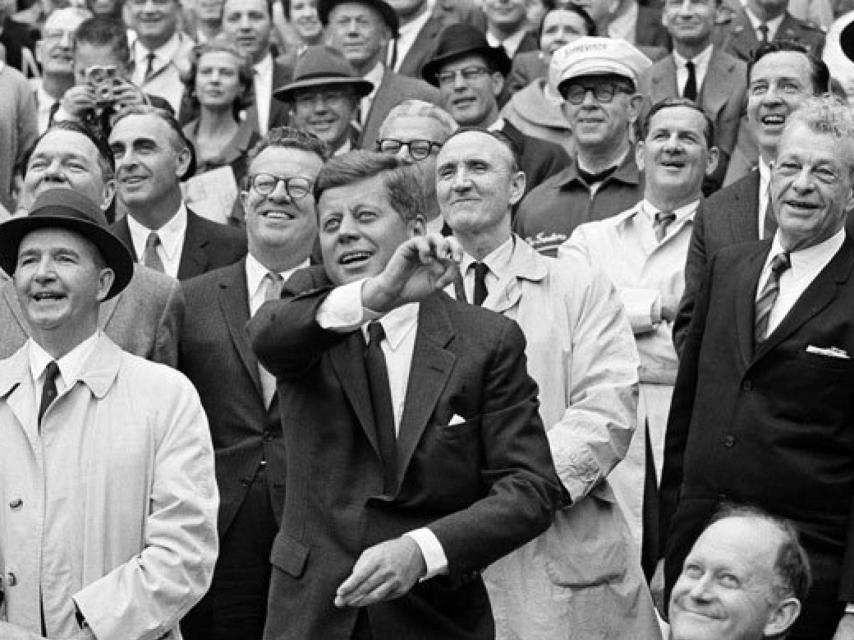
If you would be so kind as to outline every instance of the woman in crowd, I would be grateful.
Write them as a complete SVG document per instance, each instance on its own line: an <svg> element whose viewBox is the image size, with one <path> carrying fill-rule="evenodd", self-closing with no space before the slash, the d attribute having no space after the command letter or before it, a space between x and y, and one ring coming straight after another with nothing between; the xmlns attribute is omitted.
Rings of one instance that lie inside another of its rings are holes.
<svg viewBox="0 0 854 640"><path fill-rule="evenodd" d="M323 30L317 12L317 0L284 0L283 4L285 16L299 38L299 42L296 52L296 57L308 46L322 43Z"/></svg>
<svg viewBox="0 0 854 640"><path fill-rule="evenodd" d="M596 35L595 24L584 10L574 5L568 5L563 8L552 8L544 14L538 32L539 51L522 53L516 56L508 82L513 95L502 111L502 115L525 134L561 143L571 157L575 154L571 131L560 107L561 99L554 87L548 82L549 63L554 52L579 37Z"/></svg>

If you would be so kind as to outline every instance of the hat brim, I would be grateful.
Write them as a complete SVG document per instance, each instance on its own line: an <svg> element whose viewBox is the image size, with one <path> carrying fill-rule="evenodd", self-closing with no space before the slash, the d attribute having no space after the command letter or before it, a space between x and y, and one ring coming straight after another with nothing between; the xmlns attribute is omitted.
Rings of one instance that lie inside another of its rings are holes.
<svg viewBox="0 0 854 640"><path fill-rule="evenodd" d="M421 73L423 80L434 86L438 86L437 74L445 64L462 57L472 55L481 55L491 62L495 69L505 77L509 74L513 63L502 48L485 46L477 46L454 50L432 59L423 65Z"/></svg>
<svg viewBox="0 0 854 640"><path fill-rule="evenodd" d="M353 2L366 5L378 11L386 24L390 28L392 38L397 38L399 34L399 20L396 12L390 5L381 0L319 0L317 7L318 17L322 25L325 27L329 24L329 15L332 9L339 4L349 2Z"/></svg>
<svg viewBox="0 0 854 640"><path fill-rule="evenodd" d="M129 250L121 240L108 230L94 223L84 220L62 216L39 215L12 218L0 224L0 267L10 275L14 274L17 266L18 249L23 238L32 231L44 228L62 228L79 233L94 244L100 252L106 264L114 273L114 280L105 300L113 297L123 290L129 283L133 276L134 260Z"/></svg>
<svg viewBox="0 0 854 640"><path fill-rule="evenodd" d="M359 98L369 95L375 86L370 82L360 78L317 76L319 77L306 78L289 83L273 91L273 96L277 99L288 102L292 101L294 93L299 90L327 86L352 86Z"/></svg>

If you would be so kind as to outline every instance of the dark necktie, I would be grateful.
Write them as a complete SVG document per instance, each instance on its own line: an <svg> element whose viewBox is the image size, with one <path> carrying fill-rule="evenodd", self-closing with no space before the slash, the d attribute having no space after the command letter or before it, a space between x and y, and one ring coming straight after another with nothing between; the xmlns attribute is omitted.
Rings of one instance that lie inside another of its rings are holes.
<svg viewBox="0 0 854 640"><path fill-rule="evenodd" d="M380 344L385 336L382 324L375 321L368 324L369 341L365 353L365 363L372 404L377 439L383 463L384 473L384 492L392 491L396 473L396 435L391 394L385 358Z"/></svg>
<svg viewBox="0 0 854 640"><path fill-rule="evenodd" d="M156 55L152 52L149 52L146 57L147 62L145 75L143 80L146 81L153 75L154 71L154 64L156 59Z"/></svg>
<svg viewBox="0 0 854 640"><path fill-rule="evenodd" d="M142 261L145 266L156 270L165 273L164 265L157 251L157 248L161 243L158 233L151 231L147 238Z"/></svg>
<svg viewBox="0 0 854 640"><path fill-rule="evenodd" d="M38 424L41 425L42 418L44 414L57 395L56 378L59 373L59 367L55 361L51 361L45 368L45 376L38 413Z"/></svg>
<svg viewBox="0 0 854 640"><path fill-rule="evenodd" d="M779 282L781 274L790 267L789 253L783 252L773 257L770 264L771 271L763 289L755 303L755 313L754 332L755 344L761 343L766 337L770 315L779 294Z"/></svg>
<svg viewBox="0 0 854 640"><path fill-rule="evenodd" d="M698 92L695 70L695 66L693 62L689 60L685 64L688 74L686 82L684 86L683 95L684 98L696 101Z"/></svg>
<svg viewBox="0 0 854 640"><path fill-rule="evenodd" d="M673 212L657 212L654 217L653 228L657 242L661 242L665 236L668 227L676 218L676 214Z"/></svg>
<svg viewBox="0 0 854 640"><path fill-rule="evenodd" d="M479 262L475 262L473 266L474 270L474 278L473 303L478 306L481 306L488 294L488 291L486 287L485 277L489 272L489 268L485 263Z"/></svg>
<svg viewBox="0 0 854 640"><path fill-rule="evenodd" d="M760 39L758 40L762 43L766 43L770 40L768 38L769 32L769 28L766 23L761 23L757 28L760 34Z"/></svg>

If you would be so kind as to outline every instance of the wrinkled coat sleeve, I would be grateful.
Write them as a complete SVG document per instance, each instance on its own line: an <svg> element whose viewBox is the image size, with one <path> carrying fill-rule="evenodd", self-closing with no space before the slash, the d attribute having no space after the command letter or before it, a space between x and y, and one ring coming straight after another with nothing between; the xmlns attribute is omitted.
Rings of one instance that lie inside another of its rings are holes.
<svg viewBox="0 0 854 640"><path fill-rule="evenodd" d="M152 469L149 511L142 534L144 538L141 552L74 595L74 601L98 640L156 640L167 634L203 595L209 587L218 550L216 530L218 495L214 472L213 452L207 420L195 389L183 375L175 371L159 369L163 380L157 387L163 393L147 406L152 426L152 437L157 438Z"/></svg>
<svg viewBox="0 0 854 640"><path fill-rule="evenodd" d="M562 293L571 325L572 356L567 364L568 372L565 376L567 408L559 422L547 430L557 474L575 501L585 496L605 479L612 469L625 455L636 427L637 417L639 357L628 318L614 286L602 271L591 265L581 249L572 245L571 241L561 248L560 266L569 276L569 283Z"/></svg>
<svg viewBox="0 0 854 640"><path fill-rule="evenodd" d="M178 342L180 327L183 321L185 306L184 298L180 284L176 281L169 293L161 315L157 324L155 338L151 360L173 367L177 367L178 357Z"/></svg>

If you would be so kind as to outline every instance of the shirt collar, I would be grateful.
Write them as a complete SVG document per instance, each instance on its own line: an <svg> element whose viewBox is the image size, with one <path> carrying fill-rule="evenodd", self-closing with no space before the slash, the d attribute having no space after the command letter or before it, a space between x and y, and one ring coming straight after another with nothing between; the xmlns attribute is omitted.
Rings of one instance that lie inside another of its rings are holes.
<svg viewBox="0 0 854 640"><path fill-rule="evenodd" d="M256 64L253 65L253 69L259 76L264 77L272 73L273 65L273 59L271 53L268 51L266 55Z"/></svg>
<svg viewBox="0 0 854 640"><path fill-rule="evenodd" d="M250 299L259 293L261 288L265 285L265 278L270 270L263 265L251 253L247 253L246 257L245 268L247 280L247 287ZM296 270L309 266L309 260L307 259L293 268L278 272L286 282Z"/></svg>
<svg viewBox="0 0 854 640"><path fill-rule="evenodd" d="M703 51L690 60L695 64L695 68L706 66L709 62L712 54L713 45L709 44ZM688 59L680 55L674 48L673 55L677 67L683 67L688 60Z"/></svg>
<svg viewBox="0 0 854 640"><path fill-rule="evenodd" d="M822 262L828 262L838 252L845 240L845 231L844 227L835 234L821 243L802 249L789 252L792 274L797 280L805 272L809 272L812 265ZM765 262L765 268L767 268L774 256L784 252L780 239L779 228L773 237L771 248Z"/></svg>
<svg viewBox="0 0 854 640"><path fill-rule="evenodd" d="M153 231L157 232L162 247L168 259L173 260L181 250L187 225L187 210L183 200L175 215L159 229L151 229L143 225L132 216L128 215L128 224L134 245L144 247L149 234Z"/></svg>
<svg viewBox="0 0 854 640"><path fill-rule="evenodd" d="M382 62L378 62L375 66L362 77L373 84L373 89L367 97L372 99L376 93L384 77L385 67Z"/></svg>
<svg viewBox="0 0 854 640"><path fill-rule="evenodd" d="M84 363L94 348L100 333L97 329L92 335L84 340L63 356L55 361L59 368L59 373L66 388L70 388L80 377ZM33 380L38 380L43 374L48 364L55 359L49 354L33 339L29 339L28 344L29 366Z"/></svg>
<svg viewBox="0 0 854 640"><path fill-rule="evenodd" d="M392 351L396 351L407 335L416 329L419 307L419 303L408 303L396 308L385 314L382 318L378 320L382 325L385 334L385 338ZM366 341L368 340L368 325L367 323L361 327Z"/></svg>
<svg viewBox="0 0 854 640"><path fill-rule="evenodd" d="M700 200L698 199L671 211L677 216L672 224L681 222L693 216L699 205ZM657 208L650 202L646 199L642 199L638 211L642 213L648 218L650 222L654 221L655 214L662 210Z"/></svg>
<svg viewBox="0 0 854 640"><path fill-rule="evenodd" d="M134 44L139 54L137 57L137 63L145 59L148 53L154 53L157 59L165 61L171 61L176 56L181 44L179 32L176 31L165 43L153 51L148 49L137 39Z"/></svg>
<svg viewBox="0 0 854 640"><path fill-rule="evenodd" d="M400 25L398 29L399 37L412 33L416 33L420 31L423 26L429 21L431 14L429 7L425 7L425 8L421 15L413 20L403 25Z"/></svg>
<svg viewBox="0 0 854 640"><path fill-rule="evenodd" d="M786 15L786 12L768 21L764 22L751 12L751 11L745 4L744 9L754 31L755 33L760 25L765 24L768 28L768 40L772 41L779 27Z"/></svg>
<svg viewBox="0 0 854 640"><path fill-rule="evenodd" d="M499 280L505 275L512 258L515 240L512 234L508 239L479 261L487 265L491 273L495 275ZM464 276L467 272L471 265L478 261L468 253L464 252L460 265L460 271Z"/></svg>
<svg viewBox="0 0 854 640"><path fill-rule="evenodd" d="M491 47L502 46L508 56L512 59L516 53L527 32L527 28L523 25L519 30L508 37L502 40L487 30L486 38L488 43Z"/></svg>
<svg viewBox="0 0 854 640"><path fill-rule="evenodd" d="M502 131L504 127L505 122L502 117L498 117L498 119L491 124L486 127L487 130L493 132L498 131Z"/></svg>

